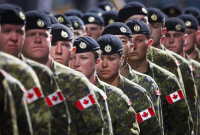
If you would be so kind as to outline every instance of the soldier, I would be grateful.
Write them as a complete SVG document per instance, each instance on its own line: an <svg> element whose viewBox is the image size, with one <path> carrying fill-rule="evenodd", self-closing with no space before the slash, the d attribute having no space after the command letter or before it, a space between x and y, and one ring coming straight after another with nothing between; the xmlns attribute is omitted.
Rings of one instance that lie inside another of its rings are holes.
<svg viewBox="0 0 200 135"><path fill-rule="evenodd" d="M38 78L35 74L35 72L29 67L21 61L15 59L9 55L7 55L3 53L1 53L1 68L3 69L9 73L14 77L20 81L21 81L25 88L24 93L25 91L25 97L28 101L28 108L30 113L32 125L33 125L34 134L44 133L45 134L50 134L49 125L50 118L50 114L49 109L44 101L44 96L41 87L39 83ZM25 26L25 16L22 11L20 7L10 4L3 4L0 6L1 18L1 27L2 29L0 37L1 41L1 46L0 50L12 55L16 57L19 57L19 52L21 49L25 34L24 30ZM35 90L39 93L39 96L37 97L34 96ZM41 118L38 117L39 114Z"/></svg>
<svg viewBox="0 0 200 135"><path fill-rule="evenodd" d="M196 44L196 38L200 33L200 31L198 31L198 27L199 25L198 21L194 16L185 14L183 15L178 16L178 18L182 19L184 22L186 26L187 42L185 43L183 48L185 53L192 59L196 60L196 61L200 62L200 58L199 60L198 57L199 55L197 50L196 49L195 42Z"/></svg>
<svg viewBox="0 0 200 135"><path fill-rule="evenodd" d="M183 86L183 91L185 91L184 87L183 82L182 76L179 68L176 64L176 62L177 60L170 54L156 48L152 46L150 47L152 48L148 49L148 53L147 55L149 60L154 63L164 68L173 73L178 77L181 83L182 88ZM121 20L121 22L126 22L131 19L137 19L143 21L148 24L148 16L147 18L148 12L146 8L143 4L136 2L131 2L124 6L119 12L118 16L118 20ZM127 15L124 15L125 14Z"/></svg>
<svg viewBox="0 0 200 135"><path fill-rule="evenodd" d="M106 26L115 22L117 22L118 15L118 11L114 10L112 10L110 11L104 12L102 15L103 20L104 18L104 27L106 27Z"/></svg>
<svg viewBox="0 0 200 135"><path fill-rule="evenodd" d="M101 36L102 31L104 28L104 21L101 17L94 13L85 13L82 17L82 19L85 25L87 36L89 36L96 40Z"/></svg>
<svg viewBox="0 0 200 135"><path fill-rule="evenodd" d="M42 15L38 13L34 15L35 11L30 11L25 14L27 22L26 25L26 35L27 35L25 40L24 45L22 52L25 57L29 58L45 65L50 68L53 73L62 92L63 93L67 103L71 119L70 126L70 134L80 134L99 133L103 133L103 127L105 123L104 122L99 104L96 97L104 101L103 96L106 94L102 92L100 93L98 89L89 83L89 81L81 74L67 67L56 62L51 58L50 53L51 42L50 37L51 39L50 30L51 26L50 21L46 15ZM69 39L72 39L71 35L73 35L71 31L64 31L60 30L59 32L60 36L62 34L64 37L69 36ZM62 131L67 127L60 127ZM67 119L66 115L62 116Z"/></svg>
<svg viewBox="0 0 200 135"><path fill-rule="evenodd" d="M71 16L76 16L80 18L83 16L83 12L77 9L72 9L67 11L63 14L68 17Z"/></svg>
<svg viewBox="0 0 200 135"><path fill-rule="evenodd" d="M59 24L59 22L56 17L48 15L49 20L50 18L51 24Z"/></svg>
<svg viewBox="0 0 200 135"><path fill-rule="evenodd" d="M123 54L125 58L124 62L120 69L120 74L130 80L138 84L148 91L150 94L151 95L154 106L156 112L156 116L157 116L162 129L164 129L163 128L162 121L163 123L162 116L162 111L160 98L160 94L156 93L159 89L157 84L154 80L154 79L149 76L146 75L133 70L127 62L128 58L128 53L129 55L130 50L134 49L134 46L132 40L132 33L129 27L123 23L117 22L107 26L102 33L102 35L108 34L112 34L117 36L122 42L124 47L123 48Z"/></svg>
<svg viewBox="0 0 200 135"><path fill-rule="evenodd" d="M72 24L74 30L73 34L74 32L74 40L79 37L86 35L85 30L84 22L79 18L75 16L70 16L67 18L69 18Z"/></svg>
<svg viewBox="0 0 200 135"><path fill-rule="evenodd" d="M100 2L97 4L97 8L98 7L104 10L104 11L108 11L116 9L115 8L113 4L114 3L112 3L108 1L104 1Z"/></svg>
<svg viewBox="0 0 200 135"><path fill-rule="evenodd" d="M107 35L101 36L97 41L97 42L100 46L101 51L102 51L101 55L101 59L102 61L100 65L97 70L97 74L100 80L101 80L111 85L116 86L121 89L124 93L124 94L128 95L130 99L132 102L131 106L134 108L137 114L136 115L140 128L140 134L146 134L144 135L153 134L162 134L162 132L158 121L156 116L155 118L155 113L154 108L152 102L148 93L145 89L133 82L120 75L120 68L123 64L124 60L124 56L122 53L123 47L122 43L119 38L113 35Z"/></svg>
<svg viewBox="0 0 200 135"><path fill-rule="evenodd" d="M134 51L130 53L128 58L129 60L128 62L133 69L142 73L146 74L150 76L155 80L159 87L161 92L161 99L163 114L164 130L165 134L191 134L191 133L188 121L189 112L186 100L183 95L184 95L181 89L181 87L175 75L160 67L148 61L147 56L147 49L149 49L153 41L150 37L150 30L147 24L142 21L136 19L132 19L126 23L127 25L131 30L133 35Z"/></svg>
<svg viewBox="0 0 200 135"><path fill-rule="evenodd" d="M67 26L73 33L74 28L73 30L72 24L68 17L62 14L57 14L53 16L56 17L58 19L59 23L64 25Z"/></svg>
<svg viewBox="0 0 200 135"><path fill-rule="evenodd" d="M99 79L95 74L95 70L98 66L100 62L100 57L99 59L100 52L100 48L98 44L93 38L89 37L79 37L81 38L77 38L74 42L74 46L76 47L76 53L74 56L74 66L73 66L75 70L80 72L84 74L90 81L92 83L102 90L106 93L108 98L107 100L108 104L108 108L110 112L111 118L112 123L113 127L114 134L139 134L139 126L135 118L134 118L136 114L135 112L130 105L131 103L128 97L119 89L115 87L101 81ZM124 126L122 126L123 121L124 122Z"/></svg>
<svg viewBox="0 0 200 135"><path fill-rule="evenodd" d="M179 4L173 3L171 3L166 5L162 8L162 12L163 12L169 17L167 18L176 17L180 15L183 14L182 8Z"/></svg>
<svg viewBox="0 0 200 135"><path fill-rule="evenodd" d="M23 97L23 93L24 87L18 80L14 78L3 70L0 69L0 97L1 95L0 102L0 106L1 110L0 115L0 133L4 135L12 135L10 134L16 135L20 134L21 135L31 135L33 134L32 127L28 110L27 111L27 106L26 102ZM10 129L12 128L13 130Z"/></svg>
<svg viewBox="0 0 200 135"><path fill-rule="evenodd" d="M101 17L102 15L105 11L102 9L98 7L93 7L89 9L85 12L88 13L94 13Z"/></svg>

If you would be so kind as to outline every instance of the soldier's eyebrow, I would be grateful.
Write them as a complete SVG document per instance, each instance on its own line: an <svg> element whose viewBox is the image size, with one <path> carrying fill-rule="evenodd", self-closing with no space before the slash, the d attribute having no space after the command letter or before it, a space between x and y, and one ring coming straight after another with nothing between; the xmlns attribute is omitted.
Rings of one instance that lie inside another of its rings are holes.
<svg viewBox="0 0 200 135"><path fill-rule="evenodd" d="M120 37L120 39L128 39L125 37Z"/></svg>

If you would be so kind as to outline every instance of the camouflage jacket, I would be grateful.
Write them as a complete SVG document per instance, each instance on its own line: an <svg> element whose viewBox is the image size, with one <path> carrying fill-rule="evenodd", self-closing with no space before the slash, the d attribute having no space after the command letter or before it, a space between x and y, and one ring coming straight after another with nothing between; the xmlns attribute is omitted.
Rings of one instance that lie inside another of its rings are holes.
<svg viewBox="0 0 200 135"><path fill-rule="evenodd" d="M160 95L161 94L159 90L159 88L157 84L154 79L149 76L136 71L132 69L130 65L128 63L127 66L128 71L127 75L125 77L130 80L136 83L141 86L146 90L148 91L151 96L156 113L156 115L158 119L161 126L162 131L163 130L163 126L162 109Z"/></svg>
<svg viewBox="0 0 200 135"><path fill-rule="evenodd" d="M142 118L147 116L150 115L147 111L143 112L145 110L151 108L154 110L153 104L150 97L148 93L145 89L133 82L120 75L120 79L119 83L117 87L121 89L124 93L124 94L128 95L128 96L132 102L131 106L133 107L137 114L136 116L142 114ZM158 121L156 116L154 116L147 119L139 123L140 129L140 134L143 135L158 135L162 134L161 128ZM139 120L137 116L138 122Z"/></svg>
<svg viewBox="0 0 200 135"><path fill-rule="evenodd" d="M59 99L56 93L62 94L62 92L60 91L55 78L53 74L49 68L44 65L26 58L21 54L20 55L20 59L27 64L32 67L39 79L44 96L48 98L52 102L56 101L59 102ZM54 105L50 104L48 105L52 105L50 108L51 115L50 119L51 119L50 123L51 127L51 132L53 135L56 134L63 134L68 133L70 129L69 130L70 116L69 111L67 107L66 101L62 101L59 103ZM49 97L48 96L52 94L54 95ZM64 127L66 128L63 128Z"/></svg>
<svg viewBox="0 0 200 135"><path fill-rule="evenodd" d="M35 87L38 87L40 92L42 95L40 98L33 102L29 104L28 103L28 108L31 118L31 122L33 129L37 129L38 130L34 130L34 135L41 134L46 134L44 135L50 134L49 128L50 114L49 108L48 108L44 99L43 93L37 76L31 67L26 64L17 58L14 57L8 54L1 52L0 53L0 68L4 70L18 80L24 85L25 89L26 90L24 91L29 90Z"/></svg>
<svg viewBox="0 0 200 135"><path fill-rule="evenodd" d="M111 126L113 127L113 133L116 135L124 134L129 135L133 134L136 135L138 134L139 135L140 130L135 116L136 114L132 107L130 105L130 99L124 94L122 90L121 90L116 87L110 85L104 82L100 81L98 77L96 77L96 79L97 83L95 85L99 88L103 90L106 94L108 98L107 97L108 107L110 113L112 124Z"/></svg>
<svg viewBox="0 0 200 135"><path fill-rule="evenodd" d="M181 88L180 84L175 75L164 69L158 66L153 63L149 62L148 68L146 72L144 73L150 76L155 80L159 87L162 95L161 96L162 110L164 126L164 130L165 134L170 134L182 135L187 134L187 135L191 133L188 121L189 116L190 112L185 98L183 98L179 100L176 102L171 103L168 101L167 100L167 96L168 96L173 93L179 91L177 90L181 90ZM174 98L175 100L177 96L176 94L172 94L175 96Z"/></svg>
<svg viewBox="0 0 200 135"><path fill-rule="evenodd" d="M198 113L194 114L193 114L195 118L193 118L193 121L196 122L195 125L195 132L197 135L200 134L200 113L199 115L200 111L200 97L199 99L200 95L200 63L192 59L190 59L190 58L186 53L186 58L189 62L191 71L193 73L196 86L198 95L198 102L196 103L196 107L197 111L196 112ZM196 119L197 117L198 122L198 126L197 124Z"/></svg>
<svg viewBox="0 0 200 135"><path fill-rule="evenodd" d="M102 112L101 111L99 103L97 101L97 97L99 102L99 100L104 100L102 94L96 91L100 90L89 82L85 76L78 72L58 63L53 60L52 60L50 69L53 71L54 75L56 78L58 85L65 97L68 106L71 119L70 128L71 132L67 134L80 134L84 135L93 134L97 134L99 135L103 133L103 128L105 124ZM78 104L88 104L89 101L86 99L90 94L94 99L96 103L88 107L81 110L80 109L77 105ZM81 98L82 99L83 97L84 101L82 102Z"/></svg>
<svg viewBox="0 0 200 135"><path fill-rule="evenodd" d="M14 78L4 71L2 70L0 70L0 133L4 135L12 135L10 134L16 135L20 134L21 135L28 135L32 134L32 127L30 123L30 118L29 113L26 108L27 108L27 106L25 100L23 100L23 92L21 89L23 86L19 81Z"/></svg>

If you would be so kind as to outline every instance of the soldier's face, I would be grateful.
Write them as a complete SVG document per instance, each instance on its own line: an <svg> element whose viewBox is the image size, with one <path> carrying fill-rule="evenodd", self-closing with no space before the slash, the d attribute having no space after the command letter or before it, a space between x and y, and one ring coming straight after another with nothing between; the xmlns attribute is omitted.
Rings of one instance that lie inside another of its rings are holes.
<svg viewBox="0 0 200 135"><path fill-rule="evenodd" d="M140 20L146 23L147 25L148 23L148 17L144 15L134 15L130 17L123 22L126 23L130 20L135 19L136 19Z"/></svg>
<svg viewBox="0 0 200 135"><path fill-rule="evenodd" d="M26 31L26 36L24 44L22 51L22 52L24 55L26 57L30 59L36 60L37 61L41 59L48 59L48 58L50 51L51 43L51 39L50 30L46 29L31 29Z"/></svg>
<svg viewBox="0 0 200 135"><path fill-rule="evenodd" d="M25 37L25 26L23 25L4 24L1 25L0 43L0 51L1 51L5 52L16 57L18 57L18 55L21 50Z"/></svg>
<svg viewBox="0 0 200 135"><path fill-rule="evenodd" d="M87 36L89 36L96 40L101 36L102 31L102 27L96 24L87 24L85 25Z"/></svg>
<svg viewBox="0 0 200 135"><path fill-rule="evenodd" d="M173 52L178 53L176 54L181 54L183 52L183 48L185 40L186 36L185 38L185 33L181 32L173 31L167 31L165 35L165 38L164 45L167 49L172 51Z"/></svg>
<svg viewBox="0 0 200 135"><path fill-rule="evenodd" d="M83 74L90 80L91 77L94 77L95 70L99 64L100 63L100 59L95 60L93 52L86 52L84 53L76 53L73 58L73 64L74 64L73 66L74 70L75 70L82 73Z"/></svg>
<svg viewBox="0 0 200 135"><path fill-rule="evenodd" d="M114 53L116 54L108 55L102 55L101 57L101 61L100 65L97 70L98 77L102 80L111 79L112 79L118 76L119 74L120 65L121 67L124 61L124 55L121 59L120 56L118 53Z"/></svg>
<svg viewBox="0 0 200 135"><path fill-rule="evenodd" d="M160 43L161 37L162 39L162 34L163 30L162 23L149 23L149 27L151 31L151 38L153 39L153 43L152 46L157 47Z"/></svg>
<svg viewBox="0 0 200 135"><path fill-rule="evenodd" d="M134 48L133 44L130 42L130 38L125 35L114 35L116 36L120 39L123 44L123 54L125 57L125 61L128 57L128 55L130 51L130 48Z"/></svg>
<svg viewBox="0 0 200 135"><path fill-rule="evenodd" d="M197 30L195 29L190 29L188 27L186 32L188 36L187 39L187 43L186 41L183 48L186 53L189 53L195 49L196 37Z"/></svg>
<svg viewBox="0 0 200 135"><path fill-rule="evenodd" d="M196 42L198 48L200 48L200 27L199 25L199 29L197 33Z"/></svg>
<svg viewBox="0 0 200 135"><path fill-rule="evenodd" d="M128 60L129 61L142 61L146 59L147 51L147 49L149 49L152 43L152 39L151 41L147 40L146 35L142 34L134 34L132 35L133 39L134 49L133 51L129 53Z"/></svg>
<svg viewBox="0 0 200 135"><path fill-rule="evenodd" d="M58 41L56 42L51 45L51 49L50 54L53 59L59 63L63 64L64 65L68 66L69 61L71 56L74 55L76 48L75 50L75 46L74 48L73 45L72 41Z"/></svg>
<svg viewBox="0 0 200 135"><path fill-rule="evenodd" d="M78 30L74 30L74 40L79 37L84 36L85 33L83 29L76 29Z"/></svg>

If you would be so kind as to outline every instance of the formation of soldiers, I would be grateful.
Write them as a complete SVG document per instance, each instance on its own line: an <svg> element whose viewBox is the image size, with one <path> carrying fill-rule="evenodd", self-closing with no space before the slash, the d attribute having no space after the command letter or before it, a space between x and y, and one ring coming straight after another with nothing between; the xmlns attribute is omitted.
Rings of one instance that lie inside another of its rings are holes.
<svg viewBox="0 0 200 135"><path fill-rule="evenodd" d="M0 98L0 135L77 135L104 135L140 135L200 135L200 118L199 114L200 104L200 50L200 12L197 8L189 7L183 10L179 5L173 4L166 5L162 10L155 8L146 8L142 3L136 2L130 2L118 11L116 11L112 3L105 1L98 4L98 6L90 9L84 14L80 11L75 9L70 10L63 14L54 14L53 12L32 10L32 11L25 12L18 6L11 4L4 4L0 5Z"/></svg>

